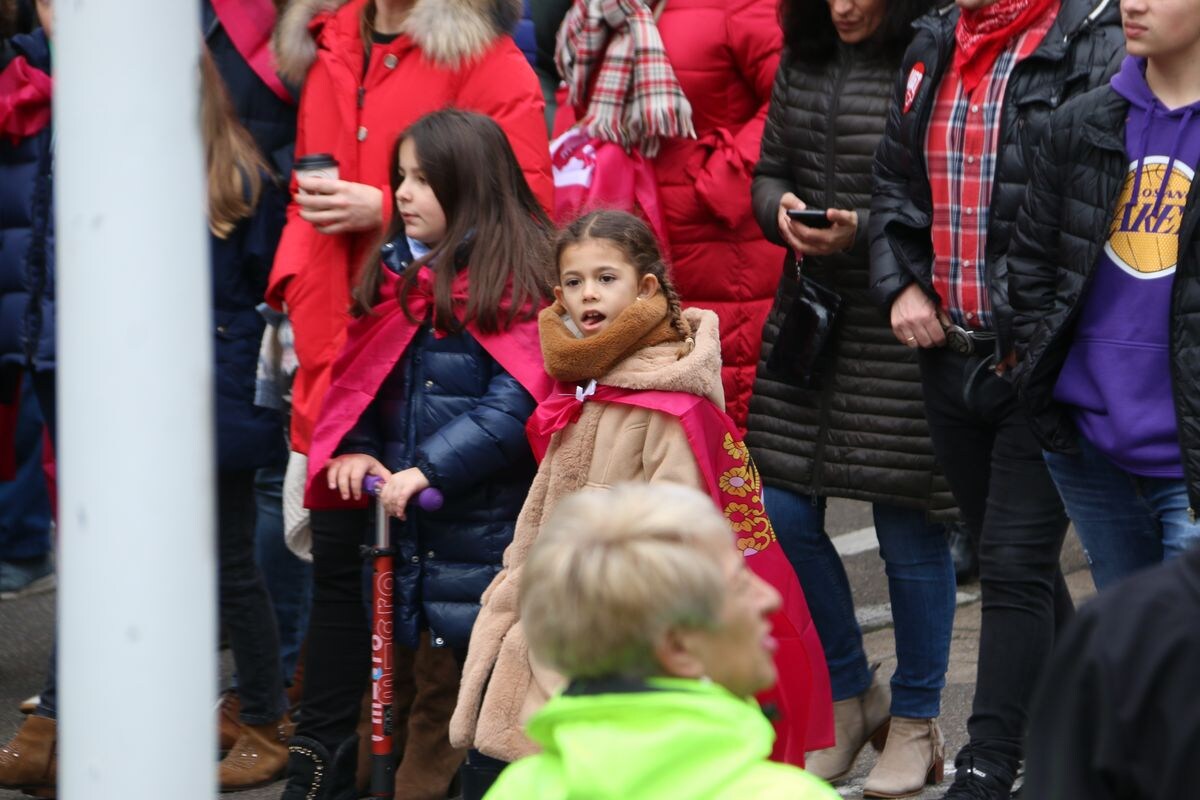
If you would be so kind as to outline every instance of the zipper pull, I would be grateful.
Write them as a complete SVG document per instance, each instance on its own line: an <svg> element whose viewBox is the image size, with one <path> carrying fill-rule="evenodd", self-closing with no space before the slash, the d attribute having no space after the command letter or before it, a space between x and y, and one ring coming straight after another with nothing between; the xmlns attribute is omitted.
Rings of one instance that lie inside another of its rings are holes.
<svg viewBox="0 0 1200 800"><path fill-rule="evenodd" d="M365 96L366 90L364 86L359 86L357 89L357 107L360 109L364 107Z"/></svg>

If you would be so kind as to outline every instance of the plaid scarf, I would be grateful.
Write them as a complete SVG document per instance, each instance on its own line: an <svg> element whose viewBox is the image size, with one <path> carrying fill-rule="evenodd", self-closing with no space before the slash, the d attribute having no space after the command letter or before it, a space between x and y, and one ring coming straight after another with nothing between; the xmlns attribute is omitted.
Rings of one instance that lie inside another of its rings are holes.
<svg viewBox="0 0 1200 800"><path fill-rule="evenodd" d="M667 56L652 13L645 0L574 0L559 31L556 56L557 66L569 89L569 100L582 117L580 123L590 136L619 144L628 151L636 146L649 158L657 154L661 137L695 137L691 109Z"/></svg>

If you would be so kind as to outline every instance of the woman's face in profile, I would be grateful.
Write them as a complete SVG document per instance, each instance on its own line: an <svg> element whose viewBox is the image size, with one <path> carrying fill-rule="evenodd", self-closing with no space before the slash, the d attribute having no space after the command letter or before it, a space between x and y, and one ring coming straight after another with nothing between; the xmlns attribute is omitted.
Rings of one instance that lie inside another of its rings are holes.
<svg viewBox="0 0 1200 800"><path fill-rule="evenodd" d="M771 635L771 624L768 617L780 607L781 598L777 591L749 569L746 558L730 543L717 554L726 582L724 601L716 627L709 630L691 631L689 635L692 653L702 663L705 676L739 696L748 697L772 686L777 677L773 656L778 644Z"/></svg>
<svg viewBox="0 0 1200 800"><path fill-rule="evenodd" d="M841 41L847 44L857 44L871 37L883 21L886 11L886 0L828 0L832 21Z"/></svg>

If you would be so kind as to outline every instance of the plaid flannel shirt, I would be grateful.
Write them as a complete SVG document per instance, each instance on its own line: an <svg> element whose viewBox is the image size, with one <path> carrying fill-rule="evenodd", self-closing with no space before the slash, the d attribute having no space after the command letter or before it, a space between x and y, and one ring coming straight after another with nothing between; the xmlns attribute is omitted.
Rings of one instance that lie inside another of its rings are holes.
<svg viewBox="0 0 1200 800"><path fill-rule="evenodd" d="M932 112L925 145L933 208L931 233L934 257L931 282L952 322L969 328L992 329L992 316L985 265L985 250L996 157L1001 137L1000 125L1007 85L1014 66L1035 51L1054 21L1060 8L1056 2L1040 20L1013 40L972 93L966 93L958 76L950 71L941 82Z"/></svg>

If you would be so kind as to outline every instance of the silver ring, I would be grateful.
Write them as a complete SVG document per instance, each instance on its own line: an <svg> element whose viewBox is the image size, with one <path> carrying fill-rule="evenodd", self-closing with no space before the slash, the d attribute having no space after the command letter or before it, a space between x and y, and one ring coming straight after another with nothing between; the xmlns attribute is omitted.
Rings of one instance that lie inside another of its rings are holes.
<svg viewBox="0 0 1200 800"><path fill-rule="evenodd" d="M916 336L909 336L911 337L907 337L906 342L911 342L916 340Z"/></svg>

